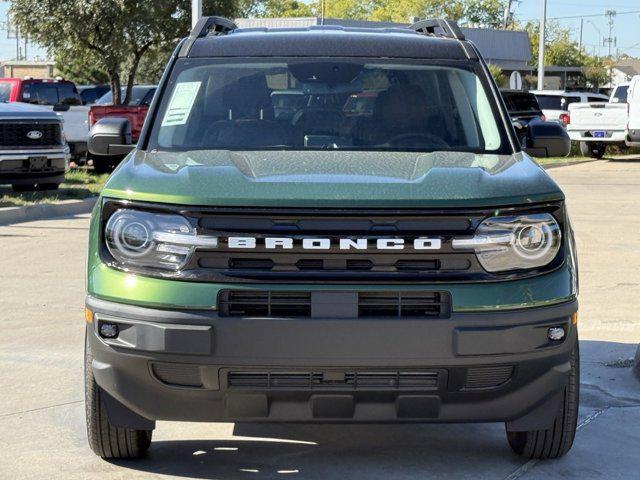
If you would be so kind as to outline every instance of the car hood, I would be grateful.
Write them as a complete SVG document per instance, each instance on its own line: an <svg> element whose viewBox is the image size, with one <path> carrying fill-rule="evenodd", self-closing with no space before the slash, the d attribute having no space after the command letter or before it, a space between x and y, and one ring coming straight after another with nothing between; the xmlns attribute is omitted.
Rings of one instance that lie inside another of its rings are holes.
<svg viewBox="0 0 640 480"><path fill-rule="evenodd" d="M452 152L417 153L405 152L319 151L209 151L153 152L134 151L110 177L102 193L104 197L177 204L209 206L319 207L412 207L497 206L553 201L564 198L558 186L533 160L523 153L512 155L493 155Z"/></svg>

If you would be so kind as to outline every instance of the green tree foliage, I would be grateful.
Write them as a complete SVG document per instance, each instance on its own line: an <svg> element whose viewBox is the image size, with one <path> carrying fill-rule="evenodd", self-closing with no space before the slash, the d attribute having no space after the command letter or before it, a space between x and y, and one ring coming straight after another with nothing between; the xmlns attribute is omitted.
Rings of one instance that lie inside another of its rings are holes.
<svg viewBox="0 0 640 480"><path fill-rule="evenodd" d="M496 83L500 88L504 88L508 86L508 81L507 77L503 74L502 69L498 66L494 64L489 63L487 66L493 78Z"/></svg>
<svg viewBox="0 0 640 480"><path fill-rule="evenodd" d="M583 62L583 52L581 52L577 43L571 40L570 35L570 31L561 27L557 22L549 21L546 28L545 53L545 65L566 66L580 66ZM528 22L525 27L529 34L533 56L533 64L537 65L538 60L539 36L539 24L536 22Z"/></svg>
<svg viewBox="0 0 640 480"><path fill-rule="evenodd" d="M409 22L411 18L446 17L462 22L478 24L485 26L501 27L505 5L504 0L324 0L324 15L328 18L340 18L362 20ZM304 3L299 0L265 0L257 3L253 10L258 16L282 17L320 16L322 8L322 0L315 0L309 3Z"/></svg>
<svg viewBox="0 0 640 480"><path fill-rule="evenodd" d="M408 22L410 18L441 17L449 18L464 23L471 23L490 27L499 28L502 24L505 5L502 0L406 0L402 1L390 0L379 0L371 15L372 19L377 20L404 22Z"/></svg>
<svg viewBox="0 0 640 480"><path fill-rule="evenodd" d="M16 24L35 41L44 47L59 60L66 61L72 59L71 65L76 72L84 64L86 72L96 71L103 72L109 80L115 103L128 102L131 94L131 90L144 57L153 49L163 52L171 47L179 38L187 35L190 29L191 0L13 0L10 12ZM205 13L232 16L237 12L240 4L233 0L205 0ZM121 85L128 85L124 100L120 94ZM238 0L246 8L246 0ZM85 74L88 80L92 74Z"/></svg>

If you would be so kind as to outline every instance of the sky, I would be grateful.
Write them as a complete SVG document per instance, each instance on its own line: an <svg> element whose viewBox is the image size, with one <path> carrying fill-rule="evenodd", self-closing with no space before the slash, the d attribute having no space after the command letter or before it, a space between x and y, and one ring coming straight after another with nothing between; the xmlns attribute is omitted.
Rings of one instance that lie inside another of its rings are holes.
<svg viewBox="0 0 640 480"><path fill-rule="evenodd" d="M614 18L613 37L617 37L617 47L611 47L614 54L616 49L631 56L640 57L640 0L547 0L547 18L584 16L583 27L583 43L589 52L604 55L608 54L608 47L602 45L603 38L608 37L608 31L607 18L603 15L606 9L616 10L619 14ZM9 2L5 0L0 0L0 61L16 58L16 39L7 39L6 18ZM539 19L541 10L541 0L523 0L515 1L513 9L520 20ZM580 27L580 18L564 18L557 20L565 27L571 29L573 38L578 42ZM29 44L27 51L28 58L33 60L34 56L45 57L47 53L33 45ZM632 14L621 14L629 11L637 11Z"/></svg>
<svg viewBox="0 0 640 480"><path fill-rule="evenodd" d="M608 46L602 46L602 39L608 37L608 25L607 18L603 15L606 9L614 10L619 13L614 19L612 37L617 37L617 47L621 53L625 53L631 56L640 57L640 4L639 0L547 0L547 18L583 16L583 43L589 52L604 55L608 55ZM542 0L522 0L515 3L514 11L520 20L539 19L541 14L542 6ZM558 20L562 26L571 29L573 38L578 42L580 27L580 18L566 18ZM621 14L630 11L637 12L632 14ZM616 47L611 47L614 54Z"/></svg>

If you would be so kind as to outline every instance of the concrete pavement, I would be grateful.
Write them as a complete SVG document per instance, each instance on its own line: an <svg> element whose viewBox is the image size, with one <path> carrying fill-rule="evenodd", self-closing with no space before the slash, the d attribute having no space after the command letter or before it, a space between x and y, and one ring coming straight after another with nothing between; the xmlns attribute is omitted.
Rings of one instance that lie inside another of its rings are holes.
<svg viewBox="0 0 640 480"><path fill-rule="evenodd" d="M526 462L510 453L502 425L408 425L316 426L205 424L159 422L149 456L141 461L108 463L93 456L85 442L82 379L84 269L88 216L0 227L0 474L0 478L123 479L154 478L258 479L271 478L329 479L338 478L381 479L436 478L511 479L601 478L614 479L640 478L638 448L640 441L640 383L630 370L630 361L640 340L640 318L636 306L640 293L640 161L609 162L602 161L555 169L550 172L565 190L578 240L581 274L580 309L582 386L580 429L573 450L563 459L550 462Z"/></svg>

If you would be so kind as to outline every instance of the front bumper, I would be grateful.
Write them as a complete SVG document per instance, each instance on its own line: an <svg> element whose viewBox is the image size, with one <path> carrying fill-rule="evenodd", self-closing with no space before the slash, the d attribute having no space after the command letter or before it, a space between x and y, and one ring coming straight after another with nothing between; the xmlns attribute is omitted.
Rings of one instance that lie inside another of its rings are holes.
<svg viewBox="0 0 640 480"><path fill-rule="evenodd" d="M70 156L68 145L61 148L47 149L0 150L0 183L23 184L31 184L40 182L53 183L60 183L63 181L65 172L68 168Z"/></svg>
<svg viewBox="0 0 640 480"><path fill-rule="evenodd" d="M561 400L570 369L569 358L578 336L571 318L578 308L575 300L554 306L485 313L454 313L447 319L422 318L324 319L220 318L215 311L172 311L138 307L87 297L87 306L94 314L93 323L87 325L87 337L93 356L92 368L97 383L119 406L147 420L318 422L508 422L512 430L548 427ZM118 323L120 335L116 340L104 339L97 333L100 322ZM552 342L547 339L547 329L562 325L568 333L563 341ZM127 423L127 414L117 419L119 408L108 409L111 423Z"/></svg>

